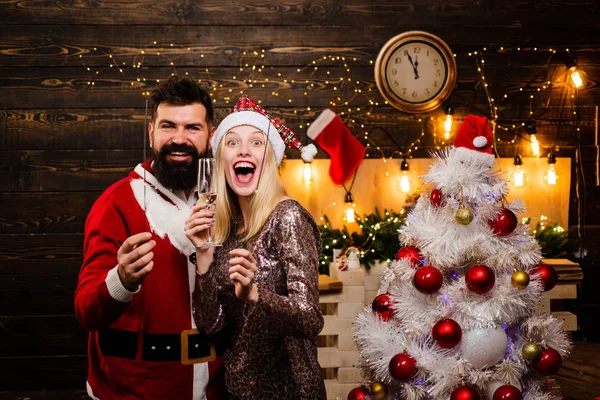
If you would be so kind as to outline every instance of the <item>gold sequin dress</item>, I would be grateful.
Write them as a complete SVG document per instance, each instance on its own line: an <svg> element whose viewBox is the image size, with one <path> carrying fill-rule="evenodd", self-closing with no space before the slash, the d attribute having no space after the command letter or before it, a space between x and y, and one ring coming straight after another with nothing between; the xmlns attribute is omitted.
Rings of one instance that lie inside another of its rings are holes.
<svg viewBox="0 0 600 400"><path fill-rule="evenodd" d="M260 233L248 242L244 242L241 235L232 234L221 246L216 248L214 260L206 274L197 277L193 298L194 314L197 326L209 335L225 329L229 332L230 346L223 356L226 372L226 382L228 390L233 397L245 400L290 400L301 399L318 400L327 398L317 357L316 337L323 327L323 318L320 311L318 284L318 258L321 248L321 238L317 227L311 215L296 201L286 198L275 207ZM258 286L259 298L256 304L246 304L236 297L228 273L229 250L243 248L250 250L257 261L258 271L254 279Z"/></svg>

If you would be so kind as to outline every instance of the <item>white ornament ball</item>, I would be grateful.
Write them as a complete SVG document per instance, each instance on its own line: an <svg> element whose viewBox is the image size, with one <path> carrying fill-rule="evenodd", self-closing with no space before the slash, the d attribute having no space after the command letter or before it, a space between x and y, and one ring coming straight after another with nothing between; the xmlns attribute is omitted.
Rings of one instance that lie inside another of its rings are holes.
<svg viewBox="0 0 600 400"><path fill-rule="evenodd" d="M506 383L507 382L495 381L491 381L488 385L486 391L486 400L493 400L493 396L496 390L501 386L505 385ZM517 387L520 391L522 391L522 387L520 383L518 381L516 382L512 382L511 380L510 385Z"/></svg>
<svg viewBox="0 0 600 400"><path fill-rule="evenodd" d="M473 139L473 143L474 147L478 148L482 148L486 146L487 144L487 139L483 136L478 136Z"/></svg>
<svg viewBox="0 0 600 400"><path fill-rule="evenodd" d="M507 337L505 331L500 327L495 328L476 328L464 331L460 345L460 349L463 358L473 364L476 368L480 369L493 366L499 362L505 355L507 344Z"/></svg>

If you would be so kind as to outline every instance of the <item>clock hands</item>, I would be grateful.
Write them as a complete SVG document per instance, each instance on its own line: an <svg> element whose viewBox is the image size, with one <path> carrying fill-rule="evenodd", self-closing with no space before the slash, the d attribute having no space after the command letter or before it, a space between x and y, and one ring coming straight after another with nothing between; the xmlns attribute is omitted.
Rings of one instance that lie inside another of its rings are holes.
<svg viewBox="0 0 600 400"><path fill-rule="evenodd" d="M409 53L407 55L411 64L413 68L413 70L415 74L415 79L418 79L419 77L417 68L418 64L418 58L414 64L412 58Z"/></svg>

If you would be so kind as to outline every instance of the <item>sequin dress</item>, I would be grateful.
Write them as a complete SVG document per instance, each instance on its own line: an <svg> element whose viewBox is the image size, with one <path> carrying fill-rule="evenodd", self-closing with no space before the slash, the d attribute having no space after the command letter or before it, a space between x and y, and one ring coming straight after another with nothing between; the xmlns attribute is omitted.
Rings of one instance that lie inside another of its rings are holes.
<svg viewBox="0 0 600 400"><path fill-rule="evenodd" d="M260 233L248 242L244 242L242 235L232 234L215 253L214 260L206 274L197 277L193 301L196 325L209 335L226 328L230 335L230 347L222 357L226 368L226 382L228 390L234 397L245 400L286 400L303 399L318 400L327 398L317 357L316 337L323 327L323 318L320 311L318 284L318 258L321 248L320 234L312 216L296 201L286 198L275 207ZM258 271L254 279L258 287L259 297L257 304L245 303L237 298L228 274L229 251L236 248L244 248L250 250L257 261Z"/></svg>

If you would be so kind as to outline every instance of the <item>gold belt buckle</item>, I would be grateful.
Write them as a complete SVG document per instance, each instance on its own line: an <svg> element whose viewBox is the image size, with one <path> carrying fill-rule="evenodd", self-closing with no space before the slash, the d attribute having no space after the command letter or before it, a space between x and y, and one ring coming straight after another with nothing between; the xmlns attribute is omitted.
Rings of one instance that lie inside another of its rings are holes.
<svg viewBox="0 0 600 400"><path fill-rule="evenodd" d="M182 364L187 365L206 362L214 361L216 358L216 350L213 343L210 343L210 355L203 357L190 359L188 356L189 354L189 335L198 334L201 332L197 329L189 329L191 330L186 330L181 333L181 358Z"/></svg>

